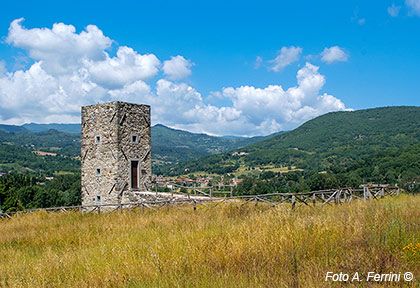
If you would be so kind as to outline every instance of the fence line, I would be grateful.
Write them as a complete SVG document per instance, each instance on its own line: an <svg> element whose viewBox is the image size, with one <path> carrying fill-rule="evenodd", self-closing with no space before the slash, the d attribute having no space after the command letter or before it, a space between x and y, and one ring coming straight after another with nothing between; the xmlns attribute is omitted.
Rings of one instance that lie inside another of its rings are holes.
<svg viewBox="0 0 420 288"><path fill-rule="evenodd" d="M110 204L82 205L32 209L6 213L0 213L0 218L10 218L14 215L18 215L24 213L30 213L38 211L44 211L48 212L57 211L65 212L70 211L77 211L89 213L95 212L100 213L104 210L109 211L114 211L118 210L122 212L125 209L134 209L136 208L158 210L156 208L166 206L167 210L171 206L175 206L183 204L192 204L195 211L198 205L209 207L205 202L218 202L212 207L215 207L222 202L244 200L240 205L245 205L253 202L257 206L259 202L266 203L274 207L278 207L281 203L290 203L293 210L302 206L316 207L317 203L322 206L334 203L335 204L350 202L356 199L364 200L385 198L400 194L400 188L395 186L383 185L361 185L361 189L344 188L332 189L298 193L276 193L253 195L248 195L232 196L230 191L231 196L227 197L212 197L215 192L203 193L198 197L185 193L171 190L171 198L160 200L144 201ZM186 196L184 198L174 198L175 193ZM192 189L193 188L174 184L175 185L182 188ZM209 186L205 188L211 189Z"/></svg>
<svg viewBox="0 0 420 288"><path fill-rule="evenodd" d="M165 184L166 188L170 186L171 194L176 193L189 194L182 192L178 191L174 191L174 187L183 188L188 189L194 191L195 195L200 195L200 194L211 198L216 194L221 194L233 196L233 186L231 185L227 185L205 186L198 186L200 187L192 186L186 186L180 185L176 183L170 182L166 182ZM220 191L214 189L216 188L224 188L229 186L230 190L231 191ZM207 188L208 192L204 192ZM157 189L157 185L158 186L156 182L156 189ZM158 194L157 190L156 191Z"/></svg>

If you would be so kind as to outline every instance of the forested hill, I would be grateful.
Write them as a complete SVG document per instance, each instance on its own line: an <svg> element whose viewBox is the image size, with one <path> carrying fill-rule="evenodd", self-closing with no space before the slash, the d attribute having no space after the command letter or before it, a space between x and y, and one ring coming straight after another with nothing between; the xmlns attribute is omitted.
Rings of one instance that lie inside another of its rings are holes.
<svg viewBox="0 0 420 288"><path fill-rule="evenodd" d="M253 164L283 161L293 157L295 163L302 155L314 155L309 158L320 158L325 164L357 158L361 155L392 147L402 147L407 145L418 144L420 140L420 107L385 107L358 111L329 113L307 122L296 129L287 133L245 148L251 154L246 157ZM283 157L288 153L293 154L288 157Z"/></svg>
<svg viewBox="0 0 420 288"><path fill-rule="evenodd" d="M9 133L15 133L24 132L28 132L28 130L21 126L12 125L0 124L0 131L6 132Z"/></svg>
<svg viewBox="0 0 420 288"><path fill-rule="evenodd" d="M62 124L56 123L44 124L30 123L26 123L20 126L13 125L0 124L0 131L11 133L38 132L44 132L50 130L54 130L67 133L76 134L80 134L81 130L81 124Z"/></svg>
<svg viewBox="0 0 420 288"><path fill-rule="evenodd" d="M44 172L48 175L52 175L56 171L66 171L75 172L79 170L80 166L80 162L76 157L80 155L80 136L76 134L71 134L52 130L36 133L25 130L9 129L10 133L5 129L0 129L0 172L10 173L17 172L28 172L36 174ZM38 151L49 152L43 153Z"/></svg>
<svg viewBox="0 0 420 288"><path fill-rule="evenodd" d="M35 133L27 130L16 132L5 132L5 129L0 129L0 143L19 146L28 148L32 150L39 150L57 153L68 156L80 156L80 134L71 134L55 130L51 130Z"/></svg>
<svg viewBox="0 0 420 288"><path fill-rule="evenodd" d="M34 151L39 150L55 153L59 156L72 157L76 157L80 155L80 133L68 133L68 131L74 132L80 130L80 124L35 124L31 123L20 126L8 125L0 125L0 144L8 144L0 147L0 170L8 171L10 165L20 163L16 166L20 172L24 168L29 168L34 169L33 165L28 164L35 161L33 158L43 158L39 161L43 161L45 157L31 156L32 161L18 161L17 159L27 159L27 152L21 148ZM180 130L172 129L162 125L156 125L151 128L152 140L152 161L155 168L174 164L205 156L237 149L270 137L234 138L215 137L204 134L198 134ZM1 169L2 165L7 163L7 169ZM18 154L8 153L8 150L13 151ZM58 130L50 128L57 128Z"/></svg>
<svg viewBox="0 0 420 288"><path fill-rule="evenodd" d="M214 156L180 165L172 169L172 173L179 173L187 168L192 172L217 170L218 167L229 167L233 168L243 165L250 167L256 167L271 164L286 166L295 166L299 168L321 171L333 166L340 166L344 167L349 163L362 157L388 148L399 148L420 143L420 107L386 107L364 110L328 113L305 123L293 131L287 132L238 150L248 154L241 156L233 156L231 152Z"/></svg>
<svg viewBox="0 0 420 288"><path fill-rule="evenodd" d="M173 129L160 124L159 124L152 127L151 131L152 137L152 156L155 166L160 166L165 164L172 164L202 157L208 155L225 152L240 148L274 136L275 134L264 137L263 136L248 138L232 138L216 137L205 134L190 133L186 131Z"/></svg>
<svg viewBox="0 0 420 288"><path fill-rule="evenodd" d="M81 132L81 125L79 124L61 124L55 123L47 124L27 123L20 126L32 132L41 132L51 130L51 129L63 132L75 134L80 134Z"/></svg>

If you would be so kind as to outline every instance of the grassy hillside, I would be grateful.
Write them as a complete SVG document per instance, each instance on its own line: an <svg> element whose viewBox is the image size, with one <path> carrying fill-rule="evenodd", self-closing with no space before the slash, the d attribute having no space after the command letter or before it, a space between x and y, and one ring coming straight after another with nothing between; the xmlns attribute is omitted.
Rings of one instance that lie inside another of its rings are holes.
<svg viewBox="0 0 420 288"><path fill-rule="evenodd" d="M400 148L420 143L420 107L385 107L358 111L329 113L316 118L305 123L293 131L287 132L238 150L247 153L242 156L232 156L231 153L214 156L187 163L174 168L172 173L181 173L187 168L191 171L201 171L216 170L220 167L226 167L233 171L242 166L249 167L259 167L268 165L287 166L295 166L299 168L318 171L322 171L334 166L345 167L365 156L390 148Z"/></svg>
<svg viewBox="0 0 420 288"><path fill-rule="evenodd" d="M394 284L398 287L408 285L417 288L420 284L419 248L420 230L420 196L402 196L397 198L363 202L359 201L344 205L319 207L315 209L303 207L291 212L290 207L269 208L263 205L256 208L252 205L222 204L212 209L200 208L193 213L191 206L155 211L147 210L143 213L139 210L101 214L57 213L38 213L19 216L9 220L0 220L2 231L0 235L0 286L5 287L243 287L333 287L333 283L324 279L328 271L348 273L352 275L357 271L364 282L348 282L345 287L383 287L389 283L365 282L368 272L384 273L408 271L414 273L414 280L411 284L402 280Z"/></svg>

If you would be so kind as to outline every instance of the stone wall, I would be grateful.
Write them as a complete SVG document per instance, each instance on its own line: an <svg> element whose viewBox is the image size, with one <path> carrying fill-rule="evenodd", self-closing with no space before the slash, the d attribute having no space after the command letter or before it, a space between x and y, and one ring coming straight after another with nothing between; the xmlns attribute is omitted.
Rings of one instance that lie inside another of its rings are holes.
<svg viewBox="0 0 420 288"><path fill-rule="evenodd" d="M82 146L81 150L82 164L82 205L110 204L130 202L135 200L134 192L151 190L151 143L150 120L150 106L133 104L122 102L113 102L82 107ZM139 161L140 180L138 189L132 189L130 181L130 160ZM132 136L137 137L137 141L133 142Z"/></svg>

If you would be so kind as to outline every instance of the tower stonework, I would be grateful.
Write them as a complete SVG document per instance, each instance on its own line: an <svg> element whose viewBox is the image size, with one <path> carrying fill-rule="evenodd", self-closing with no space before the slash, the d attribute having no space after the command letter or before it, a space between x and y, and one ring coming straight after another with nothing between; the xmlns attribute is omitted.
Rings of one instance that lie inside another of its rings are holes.
<svg viewBox="0 0 420 288"><path fill-rule="evenodd" d="M151 140L150 117L150 106L119 102L106 103L82 107L81 160L82 205L115 204L137 201L136 192L151 191Z"/></svg>

